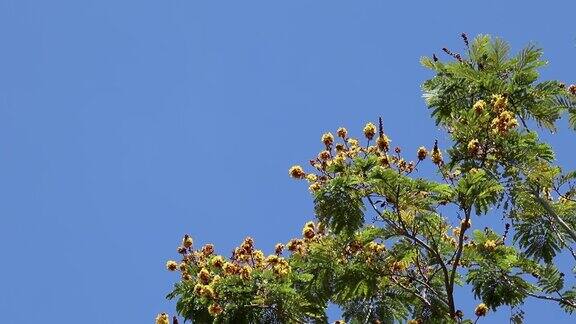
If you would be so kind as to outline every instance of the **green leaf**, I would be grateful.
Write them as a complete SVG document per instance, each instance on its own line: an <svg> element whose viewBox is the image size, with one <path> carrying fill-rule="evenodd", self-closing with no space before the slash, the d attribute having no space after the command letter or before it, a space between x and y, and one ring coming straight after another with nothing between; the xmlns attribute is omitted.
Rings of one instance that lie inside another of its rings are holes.
<svg viewBox="0 0 576 324"><path fill-rule="evenodd" d="M553 228L551 228L549 221L543 217L534 217L527 219L519 219L515 225L516 232L514 235L514 241L523 249L527 256L534 258L536 260L543 260L547 263L552 262L553 258L560 252L561 247Z"/></svg>
<svg viewBox="0 0 576 324"><path fill-rule="evenodd" d="M538 284L542 289L546 293L551 293L559 291L563 289L564 285L564 274L559 271L554 265L548 264L543 270L539 272L539 279Z"/></svg>
<svg viewBox="0 0 576 324"><path fill-rule="evenodd" d="M494 204L499 200L499 196L503 189L502 185L498 181L487 175L487 173L483 170L476 170L478 171L466 173L457 185L457 191L459 196L459 200L469 207L475 206L477 214L486 214L490 206Z"/></svg>
<svg viewBox="0 0 576 324"><path fill-rule="evenodd" d="M479 268L470 270L468 274L467 283L472 284L474 295L479 298L488 306L495 310L498 307L502 305L517 305L522 303L527 296L527 292L532 292L535 288L519 276L512 276L490 266L483 264Z"/></svg>
<svg viewBox="0 0 576 324"><path fill-rule="evenodd" d="M328 225L336 234L344 232L350 235L356 230L362 226L364 222L364 212L365 208L358 190L355 188L356 180L350 177L342 176L332 180L320 190L315 199L315 211L320 221Z"/></svg>

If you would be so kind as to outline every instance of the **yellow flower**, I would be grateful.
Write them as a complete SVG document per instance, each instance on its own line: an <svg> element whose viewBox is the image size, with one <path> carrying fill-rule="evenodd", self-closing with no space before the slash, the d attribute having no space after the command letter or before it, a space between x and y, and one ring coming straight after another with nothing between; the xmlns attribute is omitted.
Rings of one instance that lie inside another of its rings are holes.
<svg viewBox="0 0 576 324"><path fill-rule="evenodd" d="M212 298L215 296L214 291L212 287L208 285L204 285L206 286L202 286L201 295L204 297L208 298Z"/></svg>
<svg viewBox="0 0 576 324"><path fill-rule="evenodd" d="M329 151L325 150L318 154L318 159L324 161L326 161L330 159L331 155Z"/></svg>
<svg viewBox="0 0 576 324"><path fill-rule="evenodd" d="M194 287L193 289L194 293L198 294L199 296L202 292L203 286L204 285L197 283Z"/></svg>
<svg viewBox="0 0 576 324"><path fill-rule="evenodd" d="M486 106L486 102L483 100L479 100L474 103L473 108L475 111L475 112L479 114L483 112Z"/></svg>
<svg viewBox="0 0 576 324"><path fill-rule="evenodd" d="M275 245L275 254L278 255L282 254L283 251L285 246L283 245L285 244L279 243Z"/></svg>
<svg viewBox="0 0 576 324"><path fill-rule="evenodd" d="M376 143L379 150L380 149L382 151L388 151L389 147L390 140L389 139L386 135L382 135L380 136L379 136Z"/></svg>
<svg viewBox="0 0 576 324"><path fill-rule="evenodd" d="M492 240L487 240L484 244L484 248L489 251L494 251L497 245L496 241Z"/></svg>
<svg viewBox="0 0 576 324"><path fill-rule="evenodd" d="M475 315L479 317L485 316L486 315L488 311L488 307L483 303L481 303L476 307L475 311Z"/></svg>
<svg viewBox="0 0 576 324"><path fill-rule="evenodd" d="M518 126L518 122L515 118L513 113L509 111L502 111L499 116L494 119L491 124L493 132L497 133L504 134L509 130Z"/></svg>
<svg viewBox="0 0 576 324"><path fill-rule="evenodd" d="M205 285L209 283L211 279L211 276L209 272L204 268L203 268L199 271L198 276L198 278L201 283L205 284Z"/></svg>
<svg viewBox="0 0 576 324"><path fill-rule="evenodd" d="M316 181L317 181L317 175L311 173L306 175L306 178L308 182L312 183Z"/></svg>
<svg viewBox="0 0 576 324"><path fill-rule="evenodd" d="M269 255L266 260L266 264L271 267L274 267L278 265L284 264L286 263L285 259L277 255L276 255L272 254L274 255Z"/></svg>
<svg viewBox="0 0 576 324"><path fill-rule="evenodd" d="M323 143L327 146L329 146L333 144L334 140L334 135L333 137L332 133L328 132L328 133L323 134L321 139Z"/></svg>
<svg viewBox="0 0 576 324"><path fill-rule="evenodd" d="M346 128L342 127L339 127L341 128L338 128L337 133L338 136L344 139L347 137L348 132Z"/></svg>
<svg viewBox="0 0 576 324"><path fill-rule="evenodd" d="M233 274L237 273L238 269L238 268L235 264L228 262L227 262L223 265L223 269L226 274Z"/></svg>
<svg viewBox="0 0 576 324"><path fill-rule="evenodd" d="M368 250L376 254L378 254L384 251L385 250L385 246L383 244L371 241L367 246Z"/></svg>
<svg viewBox="0 0 576 324"><path fill-rule="evenodd" d="M269 265L274 265L278 263L280 259L281 258L277 255L269 255L266 259L266 264Z"/></svg>
<svg viewBox="0 0 576 324"><path fill-rule="evenodd" d="M157 315L156 319L155 324L169 324L169 318L168 314L164 313L161 313Z"/></svg>
<svg viewBox="0 0 576 324"><path fill-rule="evenodd" d="M214 251L214 245L212 244L207 244L202 247L202 252L204 256L208 256L212 254Z"/></svg>
<svg viewBox="0 0 576 324"><path fill-rule="evenodd" d="M363 130L365 137L370 140L373 138L376 132L376 127L374 124L369 122L369 123L366 124Z"/></svg>
<svg viewBox="0 0 576 324"><path fill-rule="evenodd" d="M240 253L245 253L243 254L251 255L254 249L254 239L249 236L245 238L240 247Z"/></svg>
<svg viewBox="0 0 576 324"><path fill-rule="evenodd" d="M469 153L473 155L477 155L479 151L480 147L480 144L478 139L473 139L468 142L467 146Z"/></svg>
<svg viewBox="0 0 576 324"><path fill-rule="evenodd" d="M294 165L296 166L292 166L289 170L289 173L292 178L299 179L303 179L306 175L302 167L298 165Z"/></svg>
<svg viewBox="0 0 576 324"><path fill-rule="evenodd" d="M178 269L182 272L186 272L188 269L188 267L186 263L182 262L178 265Z"/></svg>
<svg viewBox="0 0 576 324"><path fill-rule="evenodd" d="M382 166L384 167L388 167L390 166L390 162L387 155L383 155L385 156L380 157L379 161Z"/></svg>
<svg viewBox="0 0 576 324"><path fill-rule="evenodd" d="M212 304L208 307L208 311L211 316L216 316L222 313L223 310L221 306L217 304Z"/></svg>
<svg viewBox="0 0 576 324"><path fill-rule="evenodd" d="M252 267L248 266L243 266L240 271L240 275L243 280L247 280L251 278L250 277L252 272Z"/></svg>
<svg viewBox="0 0 576 324"><path fill-rule="evenodd" d="M187 234L186 234L183 239L183 241L182 245L187 248L188 248L192 247L193 243L193 239Z"/></svg>
<svg viewBox="0 0 576 324"><path fill-rule="evenodd" d="M433 163L438 165L442 164L443 161L442 154L439 149L434 149L431 156Z"/></svg>
<svg viewBox="0 0 576 324"><path fill-rule="evenodd" d="M355 147L359 146L359 141L356 139L347 139L348 143L351 147Z"/></svg>
<svg viewBox="0 0 576 324"><path fill-rule="evenodd" d="M394 272L402 271L402 270L406 269L406 265L405 262L397 261L396 261L392 263L391 270Z"/></svg>
<svg viewBox="0 0 576 324"><path fill-rule="evenodd" d="M273 270L274 274L281 277L288 275L291 271L291 269L288 265L287 262L283 262L283 263L275 265L272 270Z"/></svg>
<svg viewBox="0 0 576 324"><path fill-rule="evenodd" d="M508 124L509 128L514 128L518 126L518 122L517 119L513 118L510 119Z"/></svg>
<svg viewBox="0 0 576 324"><path fill-rule="evenodd" d="M506 109L508 104L508 99L503 96L499 94L494 94L496 95L492 95L492 104L494 108L497 112L500 112Z"/></svg>
<svg viewBox="0 0 576 324"><path fill-rule="evenodd" d="M340 165L340 166L345 164L346 158L345 154L341 153L338 153L334 159L333 158L333 163L337 164L335 165Z"/></svg>
<svg viewBox="0 0 576 324"><path fill-rule="evenodd" d="M423 146L422 146L418 149L417 154L417 156L420 161L424 160L427 156L428 153L426 148Z"/></svg>
<svg viewBox="0 0 576 324"><path fill-rule="evenodd" d="M294 252L300 251L300 248L303 243L303 241L299 239L293 239L288 242L287 247L289 251Z"/></svg>
<svg viewBox="0 0 576 324"><path fill-rule="evenodd" d="M175 271L178 267L178 263L176 261L170 260L166 262L166 268L170 271Z"/></svg>
<svg viewBox="0 0 576 324"><path fill-rule="evenodd" d="M360 153L362 149L358 146L354 146L347 152L347 156L353 159L353 158L357 157L359 153Z"/></svg>
<svg viewBox="0 0 576 324"><path fill-rule="evenodd" d="M313 222L307 222L302 231L303 238L310 239L314 238L315 235L314 224Z"/></svg>
<svg viewBox="0 0 576 324"><path fill-rule="evenodd" d="M257 266L260 266L264 260L265 258L264 253L260 250L255 250L253 254L253 258Z"/></svg>
<svg viewBox="0 0 576 324"><path fill-rule="evenodd" d="M311 184L310 184L309 188L308 188L310 192L314 193L314 192L318 191L321 187L320 183L319 182L315 182Z"/></svg>
<svg viewBox="0 0 576 324"><path fill-rule="evenodd" d="M283 258L279 257L276 255L272 255L267 258L267 264L272 267L272 270L276 275L280 276L284 276L290 273L291 269L287 261Z"/></svg>
<svg viewBox="0 0 576 324"><path fill-rule="evenodd" d="M461 230L459 227L456 227L452 229L454 236L459 237Z"/></svg>
<svg viewBox="0 0 576 324"><path fill-rule="evenodd" d="M403 159L399 159L397 162L397 164L400 170L402 171L406 171L407 169L407 162Z"/></svg>
<svg viewBox="0 0 576 324"><path fill-rule="evenodd" d="M219 255L212 258L211 262L212 266L219 269L223 267L224 263L225 262L223 257Z"/></svg>
<svg viewBox="0 0 576 324"><path fill-rule="evenodd" d="M441 166L443 164L442 155L438 147L438 141L436 140L433 148L432 155L432 159L433 163L439 165L437 166Z"/></svg>
<svg viewBox="0 0 576 324"><path fill-rule="evenodd" d="M217 276L214 276L211 283L209 284L212 286L214 286L218 284L221 279L221 276L219 275L215 275Z"/></svg>

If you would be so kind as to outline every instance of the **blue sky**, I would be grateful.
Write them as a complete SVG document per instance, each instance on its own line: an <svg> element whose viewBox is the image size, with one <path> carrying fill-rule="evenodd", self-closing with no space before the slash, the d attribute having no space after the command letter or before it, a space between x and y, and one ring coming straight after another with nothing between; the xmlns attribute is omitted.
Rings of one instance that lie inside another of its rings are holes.
<svg viewBox="0 0 576 324"><path fill-rule="evenodd" d="M501 35L517 49L531 41L543 47L550 63L541 76L575 83L576 31L573 23L576 2L462 1L256 1L0 0L0 254L3 260L0 269L0 311L3 323L151 323L157 311L174 311L174 304L163 299L177 278L164 270L165 260L176 257L175 249L183 233L191 233L198 243L212 242L224 254L248 235L254 235L257 245L268 250L279 240L285 241L298 234L303 223L313 217L312 202L304 184L289 180L287 170L294 162L303 164L320 149L320 133L345 125L358 134L364 123L383 115L387 135L407 150L430 144L433 138L447 139L435 127L421 98L420 83L431 75L417 63L421 55L440 54L442 46L461 50L460 32ZM571 322L554 305L528 302L525 308L527 323L537 323L546 318L555 318L559 324ZM575 134L563 123L554 144L561 148L557 159L567 167L576 167L571 151ZM509 313L505 308L485 322L505 322ZM471 310L476 302L468 299L461 307Z"/></svg>

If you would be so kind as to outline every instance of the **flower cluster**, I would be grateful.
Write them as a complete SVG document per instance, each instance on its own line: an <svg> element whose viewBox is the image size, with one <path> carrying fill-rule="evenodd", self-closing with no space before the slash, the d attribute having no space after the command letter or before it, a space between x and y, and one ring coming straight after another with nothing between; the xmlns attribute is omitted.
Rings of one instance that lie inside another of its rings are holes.
<svg viewBox="0 0 576 324"><path fill-rule="evenodd" d="M339 261L345 264L353 261L352 260L360 261L369 265L379 266L383 264L374 262L378 260L382 261L385 259L386 253L385 255L386 248L384 244L379 242L373 241L367 243L363 243L355 239L349 242L345 247L342 255Z"/></svg>
<svg viewBox="0 0 576 324"><path fill-rule="evenodd" d="M432 155L431 157L434 164L439 165L439 166L443 164L443 159L442 154L438 146L438 145L437 141L436 141L433 148Z"/></svg>
<svg viewBox="0 0 576 324"><path fill-rule="evenodd" d="M472 156L477 156L480 151L480 143L478 139L473 139L469 141L467 145L468 151Z"/></svg>
<svg viewBox="0 0 576 324"><path fill-rule="evenodd" d="M488 311L488 308L484 303L481 303L476 307L475 311L475 315L479 317L487 316L486 315Z"/></svg>
<svg viewBox="0 0 576 324"><path fill-rule="evenodd" d="M464 154L473 159L483 159L485 163L483 165L488 166L492 165L491 161L500 150L499 145L500 141L494 141L490 135L502 136L506 136L519 125L518 119L514 112L508 96L504 94L494 94L488 99L481 99L476 101L472 106L473 115L463 115L470 116L471 120L466 117L455 119L454 125L450 126L449 131L453 133L453 138L462 144L460 154Z"/></svg>
<svg viewBox="0 0 576 324"><path fill-rule="evenodd" d="M389 149L390 140L389 139L386 135L383 134L379 136L376 142L378 149L382 152L387 152Z"/></svg>
<svg viewBox="0 0 576 324"><path fill-rule="evenodd" d="M417 163L426 159L429 154L428 150L423 146L418 148L416 153L417 161L408 161L401 157L399 147L394 148L394 154L389 154L390 148L390 138L384 134L381 119L379 128L375 124L368 122L363 129L363 133L368 142L365 146L361 145L358 139L349 137L349 133L347 129L343 127L338 128L336 133L340 141L336 143L336 139L331 132L324 133L321 137L321 141L324 145L324 149L319 152L315 158L310 160L310 164L314 169L315 173L307 173L300 164L292 166L289 170L289 175L295 179L304 179L308 181L309 185L309 190L314 193L321 189L329 179L346 170L353 162L355 158L361 157L376 156L382 167L395 167L400 171L408 174L415 170ZM442 165L442 154L436 145L431 155L432 160L435 164ZM376 139L373 146L369 143L372 139Z"/></svg>
<svg viewBox="0 0 576 324"><path fill-rule="evenodd" d="M504 96L499 94L494 94L491 101L493 108L495 112L499 113L506 110L508 105L508 101L507 97Z"/></svg>
<svg viewBox="0 0 576 324"><path fill-rule="evenodd" d="M327 149L330 149L334 141L334 136L332 135L333 134L329 132L324 134L323 135L321 139L322 141L325 145Z"/></svg>
<svg viewBox="0 0 576 324"><path fill-rule="evenodd" d="M216 316L222 313L223 311L222 307L218 304L212 304L208 307L208 311L210 315L215 316Z"/></svg>
<svg viewBox="0 0 576 324"><path fill-rule="evenodd" d="M576 95L576 85L574 84L570 85L568 88L568 90L572 95Z"/></svg>
<svg viewBox="0 0 576 324"><path fill-rule="evenodd" d="M276 254L280 255L285 247L293 254L300 255L306 255L310 244L318 242L326 235L325 230L326 230L324 224L320 223L315 224L311 220L304 225L302 232L302 238L296 238L292 239L284 246L283 244L276 244Z"/></svg>
<svg viewBox="0 0 576 324"><path fill-rule="evenodd" d="M296 179L303 179L306 175L302 167L298 165L295 165L289 169L289 172L290 176Z"/></svg>
<svg viewBox="0 0 576 324"><path fill-rule="evenodd" d="M291 268L287 260L280 256L284 248L284 244L276 244L275 253L266 257L263 252L254 247L254 240L250 237L246 237L240 245L234 249L231 257L227 258L215 254L213 244L206 244L198 250L194 250L193 241L189 235L185 235L177 250L183 256L180 263L170 259L166 264L166 268L170 271L180 271L182 278L182 283L190 286L194 295L205 304L210 315L216 317L225 311L227 303L234 301L226 295L228 291L221 285L225 280L235 278L249 287L254 284L254 272L262 273L267 272L278 280L282 280L291 273ZM165 324L163 319L169 320L165 313L158 315L157 323ZM311 229L313 234L306 232L306 237L315 236L314 224L306 226Z"/></svg>
<svg viewBox="0 0 576 324"><path fill-rule="evenodd" d="M484 242L483 247L488 251L494 251L496 248L498 244L495 240L488 240Z"/></svg>
<svg viewBox="0 0 576 324"><path fill-rule="evenodd" d="M508 134L513 129L519 125L514 112L510 110L509 100L506 95L498 94L493 94L488 102L484 100L477 100L472 106L473 111L477 114L479 119L473 122L477 125L488 125L493 134L504 135ZM469 154L476 157L484 149L484 154L491 149L482 146L482 141L477 138L465 138L468 142L467 149ZM466 123L462 123L462 127L466 127ZM489 105L491 109L487 109Z"/></svg>
<svg viewBox="0 0 576 324"><path fill-rule="evenodd" d="M518 126L518 122L515 117L513 113L505 110L500 113L497 117L493 119L491 124L493 132L498 133L504 136L509 130Z"/></svg>
<svg viewBox="0 0 576 324"><path fill-rule="evenodd" d="M491 119L490 125L493 132L504 135L510 130L518 126L518 122L515 117L514 113L508 109L509 104L508 99L506 96L499 94L494 94L491 98L490 103L492 107L492 111L488 111ZM487 103L483 100L478 100L472 107L477 114L482 114L486 111Z"/></svg>
<svg viewBox="0 0 576 324"><path fill-rule="evenodd" d="M305 239L309 240L314 238L315 235L314 224L312 221L306 223L302 231L302 235Z"/></svg>
<svg viewBox="0 0 576 324"><path fill-rule="evenodd" d="M363 130L363 132L365 136L368 140L372 140L374 136L376 133L376 127L372 122L371 124L370 122L366 124Z"/></svg>
<svg viewBox="0 0 576 324"><path fill-rule="evenodd" d="M168 314L164 313L159 313L161 314L158 314L155 320L155 324L169 324L169 318Z"/></svg>
<svg viewBox="0 0 576 324"><path fill-rule="evenodd" d="M427 158L428 153L427 149L423 146L422 146L418 149L417 154L418 160L421 161Z"/></svg>
<svg viewBox="0 0 576 324"><path fill-rule="evenodd" d="M473 108L477 114L479 114L483 113L485 109L487 104L486 103L484 100L479 100L474 103Z"/></svg>

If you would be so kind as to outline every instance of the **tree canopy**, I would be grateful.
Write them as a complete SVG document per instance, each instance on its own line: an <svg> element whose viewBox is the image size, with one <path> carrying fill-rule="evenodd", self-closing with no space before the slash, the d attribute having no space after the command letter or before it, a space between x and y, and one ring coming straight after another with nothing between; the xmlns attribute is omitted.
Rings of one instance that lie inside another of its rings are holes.
<svg viewBox="0 0 576 324"><path fill-rule="evenodd" d="M183 319L198 323L327 323L326 307L332 302L343 310L341 323L475 323L489 312L504 306L519 306L529 297L556 304L563 312L573 313L576 309L576 287L565 284L565 274L560 271L555 261L560 254L571 255L576 267L576 255L573 249L576 241L576 171L569 171L556 164L553 147L541 139L542 132L555 132L561 118L567 118L571 128L576 128L576 85L566 86L560 81L539 81L539 68L545 65L540 47L529 45L513 56L506 41L481 34L471 41L462 33L465 55L442 49L449 59L442 61L435 55L420 60L435 75L422 85L423 95L432 117L451 139L444 148L437 142L406 151L392 146L381 119L364 127L360 137L355 138L343 127L321 136L321 150L306 169L296 164L288 172L292 178L308 182L317 219L304 224L301 236L275 246L273 254L265 255L248 236L229 258L218 254L211 243L198 248L187 234L178 248L180 261L167 261L167 270L180 272L180 276L168 298L176 300L176 313ZM478 302L476 309L461 309L456 286L470 288ZM498 220L492 228L476 228L474 218L492 217ZM423 163L431 163L438 172L435 176L418 172ZM162 312L155 321L159 324L168 324L172 319ZM522 322L522 312L512 315L514 322Z"/></svg>

